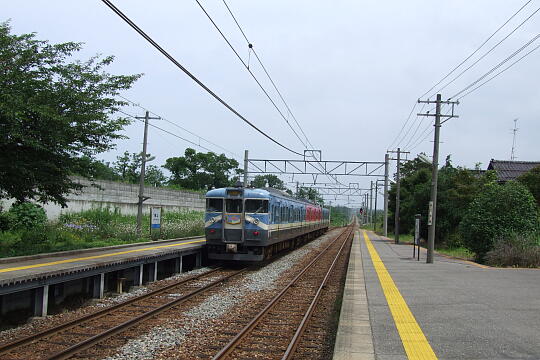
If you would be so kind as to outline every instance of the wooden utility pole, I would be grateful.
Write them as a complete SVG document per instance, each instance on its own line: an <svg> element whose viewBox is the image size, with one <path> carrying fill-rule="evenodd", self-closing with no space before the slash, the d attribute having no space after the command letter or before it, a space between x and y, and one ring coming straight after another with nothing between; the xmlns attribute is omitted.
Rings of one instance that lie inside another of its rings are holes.
<svg viewBox="0 0 540 360"><path fill-rule="evenodd" d="M435 240L437 195L438 177L438 161L439 153L440 129L442 124L451 118L457 118L458 116L454 114L454 105L459 104L458 100L454 102L450 101L441 101L441 94L437 94L436 100L432 101L428 100L424 101L418 100L419 103L428 103L426 104L435 103L436 105L436 114L417 114L421 116L435 116L434 142L432 162L431 196L428 212L428 242L426 263L433 263L434 245ZM452 104L452 113L443 115L446 119L441 123L441 104Z"/></svg>
<svg viewBox="0 0 540 360"><path fill-rule="evenodd" d="M141 232L142 214L143 202L149 198L144 196L145 167L147 158L147 148L148 126L148 121L151 119L162 119L159 117L149 117L149 111L146 112L144 117L134 117L137 119L144 119L144 126L143 147L141 163L141 168L139 185L138 204L136 231L139 236Z"/></svg>

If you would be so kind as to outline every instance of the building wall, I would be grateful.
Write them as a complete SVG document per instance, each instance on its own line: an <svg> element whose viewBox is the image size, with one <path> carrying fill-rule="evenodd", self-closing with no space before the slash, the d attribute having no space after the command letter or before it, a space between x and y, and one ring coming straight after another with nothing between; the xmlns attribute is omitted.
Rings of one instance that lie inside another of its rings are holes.
<svg viewBox="0 0 540 360"><path fill-rule="evenodd" d="M67 203L68 207L63 209L58 205L51 203L43 205L50 220L57 219L61 213L72 212L77 212L94 208L104 207L108 207L112 209L117 209L123 214L128 214L135 215L137 212L137 206L139 186L140 185L101 180L96 180L92 181L78 177L74 179L79 183L85 186L81 192L67 195ZM144 192L144 196L151 197L143 203L143 213L148 214L151 206L161 206L165 211L170 210L190 210L203 211L205 207L205 203L204 194L186 191L151 187L145 187ZM6 210L14 201L10 201L4 201L3 205Z"/></svg>

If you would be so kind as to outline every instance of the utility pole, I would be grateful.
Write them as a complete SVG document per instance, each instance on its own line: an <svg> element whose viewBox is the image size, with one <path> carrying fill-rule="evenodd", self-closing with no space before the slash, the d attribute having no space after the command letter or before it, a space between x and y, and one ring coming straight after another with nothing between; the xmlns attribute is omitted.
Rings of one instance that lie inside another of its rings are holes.
<svg viewBox="0 0 540 360"><path fill-rule="evenodd" d="M247 186L248 178L248 150L245 150L244 159L244 178L243 185L246 189Z"/></svg>
<svg viewBox="0 0 540 360"><path fill-rule="evenodd" d="M386 238L388 235L388 191L389 169L389 153L385 154L385 165L384 186L384 210L383 229L383 233Z"/></svg>
<svg viewBox="0 0 540 360"><path fill-rule="evenodd" d="M458 116L454 114L454 105L459 103L459 101L452 102L450 101L441 101L441 94L438 93L435 101L428 100L424 101L418 100L419 103L428 103L426 104L435 103L436 105L436 114L417 114L420 116L435 116L434 142L432 162L431 198L429 205L428 220L428 241L427 256L426 263L433 263L434 245L435 240L436 220L437 190L438 182L438 161L439 153L440 131L441 124L452 118L457 118ZM443 115L447 118L441 123L441 104L452 104L452 113Z"/></svg>
<svg viewBox="0 0 540 360"><path fill-rule="evenodd" d="M141 234L142 213L143 202L149 198L144 196L145 167L147 158L147 147L148 127L148 123L150 119L162 119L159 117L149 117L149 111L146 111L144 117L134 117L137 119L144 119L144 126L143 147L141 163L141 167L139 187L137 219L136 230L137 235Z"/></svg>
<svg viewBox="0 0 540 360"><path fill-rule="evenodd" d="M513 120L514 122L513 134L513 138L511 154L511 161L514 161L516 157L515 156L515 148L516 134L518 130L517 125L518 118L517 120L517 118Z"/></svg>
<svg viewBox="0 0 540 360"><path fill-rule="evenodd" d="M370 224L373 224L373 181L371 181L370 188L370 201L369 205L370 211Z"/></svg>
<svg viewBox="0 0 540 360"><path fill-rule="evenodd" d="M388 151L391 153L397 153L397 159L391 159L393 160L397 160L396 184L396 198L395 221L395 226L394 230L395 238L395 243L399 245L400 211L400 172L401 158L401 154L408 154L411 152L405 152L398 148L397 147L397 151Z"/></svg>
<svg viewBox="0 0 540 360"><path fill-rule="evenodd" d="M374 231L376 231L377 221L377 207L378 189L378 184L379 180L376 180L375 183L375 192L374 207L375 205L374 212L374 226L373 224Z"/></svg>

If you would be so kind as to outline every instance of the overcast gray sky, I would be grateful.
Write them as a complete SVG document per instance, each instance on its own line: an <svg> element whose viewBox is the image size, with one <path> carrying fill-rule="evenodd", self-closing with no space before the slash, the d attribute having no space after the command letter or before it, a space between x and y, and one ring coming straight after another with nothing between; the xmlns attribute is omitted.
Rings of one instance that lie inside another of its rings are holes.
<svg viewBox="0 0 540 360"><path fill-rule="evenodd" d="M229 5L314 146L323 150L323 160L383 161L385 152L400 131L415 101L473 51L527 1L522 0L384 1L262 1L228 0ZM296 158L258 134L218 103L153 48L100 1L3 1L0 21L11 19L13 33L37 32L39 38L53 42L80 41L86 43L79 57L86 58L96 53L117 56L109 72L126 74L141 73L145 74L125 96L160 115L239 155L248 148L252 158ZM211 24L195 1L124 1L113 2L179 61L247 118L280 142L300 152L303 147ZM516 148L517 160L540 160L538 141L540 112L539 49L499 77L462 100L455 112L461 117L444 123L441 132L441 161L450 153L455 165L471 167L480 162L485 169L490 159L510 159L513 119L519 118ZM540 13L534 16L491 53L442 92L443 98L451 97L538 34L540 27ZM247 62L247 45L221 0L200 1ZM157 156L155 164L161 164L169 157L182 155L188 143L150 128L148 151ZM419 137L432 119L418 119L414 116L409 134L397 143L414 154L432 151L432 135ZM471 64L540 7L540 1L533 0L464 66ZM130 139L118 143L117 151L102 155L111 162L123 151L140 152L143 126L137 121L125 130ZM261 69L251 57L251 68L280 106L280 102ZM161 120L157 125L199 143L195 137ZM127 112L141 116L142 109L126 108ZM359 182L352 178L343 178L342 183ZM217 152L224 152L212 145L200 142ZM359 181L365 186L372 179L363 178ZM537 39L524 53L538 45ZM419 126L415 139L410 137Z"/></svg>

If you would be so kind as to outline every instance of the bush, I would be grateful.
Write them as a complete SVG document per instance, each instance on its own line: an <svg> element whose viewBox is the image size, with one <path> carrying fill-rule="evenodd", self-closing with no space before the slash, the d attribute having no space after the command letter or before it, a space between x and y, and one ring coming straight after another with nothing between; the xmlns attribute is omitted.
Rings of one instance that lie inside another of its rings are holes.
<svg viewBox="0 0 540 360"><path fill-rule="evenodd" d="M10 224L12 228L19 228L30 229L38 227L44 225L47 221L47 217L44 209L39 205L33 203L27 202L23 202L19 203L14 203L11 207L9 211L10 217L11 217Z"/></svg>
<svg viewBox="0 0 540 360"><path fill-rule="evenodd" d="M494 244L494 248L485 255L486 263L493 266L507 266L530 267L540 267L540 232L529 234L525 234L513 233L497 238Z"/></svg>
<svg viewBox="0 0 540 360"><path fill-rule="evenodd" d="M511 181L503 185L492 183L485 185L473 201L460 225L461 238L465 247L476 254L477 260L482 261L487 253L493 249L494 240L498 237L507 235L512 232L527 233L535 231L537 226L537 210L534 198L524 185Z"/></svg>

